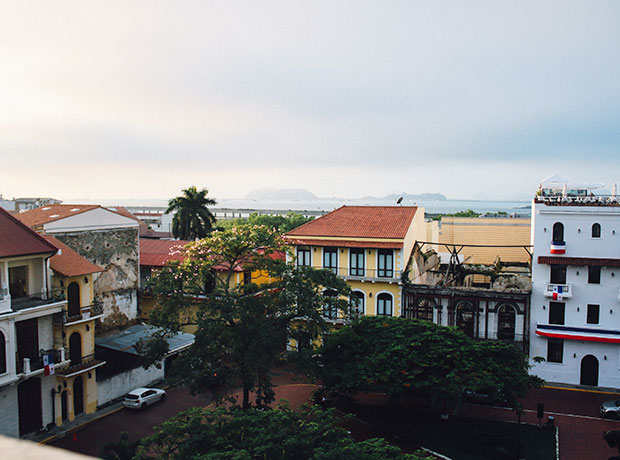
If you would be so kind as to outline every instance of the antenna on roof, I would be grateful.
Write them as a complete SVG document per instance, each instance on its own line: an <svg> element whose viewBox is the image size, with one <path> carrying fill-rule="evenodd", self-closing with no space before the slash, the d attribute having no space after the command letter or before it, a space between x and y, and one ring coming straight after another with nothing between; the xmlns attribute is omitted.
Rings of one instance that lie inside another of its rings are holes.
<svg viewBox="0 0 620 460"><path fill-rule="evenodd" d="M396 202L399 206L401 204L403 200L403 196L402 196L398 198Z"/></svg>

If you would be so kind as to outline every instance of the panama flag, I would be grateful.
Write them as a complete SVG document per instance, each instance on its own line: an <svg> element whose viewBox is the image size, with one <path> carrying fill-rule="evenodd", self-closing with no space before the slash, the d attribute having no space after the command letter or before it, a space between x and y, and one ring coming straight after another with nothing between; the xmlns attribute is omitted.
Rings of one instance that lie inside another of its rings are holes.
<svg viewBox="0 0 620 460"><path fill-rule="evenodd" d="M563 287L562 285L561 285L554 286L554 287L552 296L553 300L562 300L563 296Z"/></svg>
<svg viewBox="0 0 620 460"><path fill-rule="evenodd" d="M565 254L565 242L561 241L553 241L551 244L550 249L550 253L553 254Z"/></svg>
<svg viewBox="0 0 620 460"><path fill-rule="evenodd" d="M48 376L49 375L54 375L55 373L55 368L53 363L49 363L51 364L45 366L44 369L44 375Z"/></svg>

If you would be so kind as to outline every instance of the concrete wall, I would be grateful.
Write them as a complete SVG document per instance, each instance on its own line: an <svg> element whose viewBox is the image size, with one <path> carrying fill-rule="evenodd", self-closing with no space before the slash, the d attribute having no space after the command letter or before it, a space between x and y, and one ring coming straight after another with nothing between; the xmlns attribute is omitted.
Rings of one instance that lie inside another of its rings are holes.
<svg viewBox="0 0 620 460"><path fill-rule="evenodd" d="M13 437L19 437L18 401L17 396L17 385L11 385L0 388L0 412L2 413L2 417L0 417L0 434Z"/></svg>
<svg viewBox="0 0 620 460"><path fill-rule="evenodd" d="M99 406L104 404L124 395L133 389L143 386L147 386L153 382L164 378L164 368L163 364L161 369L152 366L145 370L141 367L133 369L125 373L117 375L107 379L97 381L98 401Z"/></svg>
<svg viewBox="0 0 620 460"><path fill-rule="evenodd" d="M104 268L106 271L94 275L94 296L103 303L103 310L104 316L101 323L104 330L124 326L133 320L137 318L137 290L139 286L139 257L138 228L133 228L99 231L77 232L67 233L55 233L54 236L66 244L88 260Z"/></svg>

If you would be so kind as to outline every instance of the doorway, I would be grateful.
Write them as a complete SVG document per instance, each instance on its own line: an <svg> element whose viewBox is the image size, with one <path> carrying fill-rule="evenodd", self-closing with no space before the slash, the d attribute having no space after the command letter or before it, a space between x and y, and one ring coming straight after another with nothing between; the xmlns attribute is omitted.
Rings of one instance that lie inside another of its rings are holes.
<svg viewBox="0 0 620 460"><path fill-rule="evenodd" d="M583 385L594 386L598 386L598 382L599 364L598 359L592 355L586 355L581 362L581 373L580 384Z"/></svg>
<svg viewBox="0 0 620 460"><path fill-rule="evenodd" d="M83 387L83 381L82 376L77 376L74 381L73 384L74 411L75 417L79 414L83 413L84 409L83 396L84 398Z"/></svg>

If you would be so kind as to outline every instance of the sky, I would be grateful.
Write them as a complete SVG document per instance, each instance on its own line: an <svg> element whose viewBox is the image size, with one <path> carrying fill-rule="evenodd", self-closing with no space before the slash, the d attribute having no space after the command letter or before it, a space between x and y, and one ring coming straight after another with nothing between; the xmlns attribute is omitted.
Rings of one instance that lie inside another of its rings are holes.
<svg viewBox="0 0 620 460"><path fill-rule="evenodd" d="M168 199L190 185L207 188L213 198L241 198L257 187L304 188L319 196L351 197L397 193L439 192L457 200L483 195L504 199L533 194L542 179L556 173L578 182L620 182L620 2L614 1L345 1L234 1L0 1L0 192L4 197L49 196L60 199Z"/></svg>

